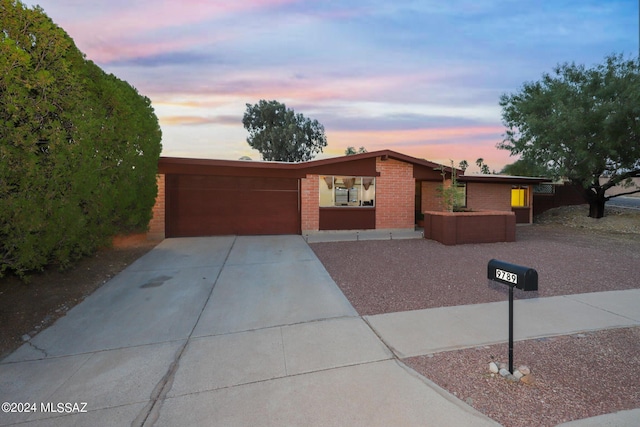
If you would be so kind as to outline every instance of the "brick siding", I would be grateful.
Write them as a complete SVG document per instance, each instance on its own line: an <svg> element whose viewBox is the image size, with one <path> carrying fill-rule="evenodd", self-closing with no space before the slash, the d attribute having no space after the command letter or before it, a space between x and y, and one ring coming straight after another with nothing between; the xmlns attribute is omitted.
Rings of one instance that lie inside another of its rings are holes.
<svg viewBox="0 0 640 427"><path fill-rule="evenodd" d="M411 164L391 159L383 160L379 157L376 160L376 170L381 174L376 180L376 198L375 202L376 210L376 229L402 229L413 228L415 223L414 210L415 212L415 180L413 177L413 165Z"/></svg>
<svg viewBox="0 0 640 427"><path fill-rule="evenodd" d="M309 231L319 231L319 175L307 175L306 178L301 179L301 229L303 234Z"/></svg>
<svg viewBox="0 0 640 427"><path fill-rule="evenodd" d="M441 196L437 189L442 185L442 182L432 181L421 181L421 212L423 213L426 211L440 211L444 210Z"/></svg>
<svg viewBox="0 0 640 427"><path fill-rule="evenodd" d="M501 211L511 211L511 190L512 184L483 183L469 182L467 185L467 208L478 211L486 210Z"/></svg>

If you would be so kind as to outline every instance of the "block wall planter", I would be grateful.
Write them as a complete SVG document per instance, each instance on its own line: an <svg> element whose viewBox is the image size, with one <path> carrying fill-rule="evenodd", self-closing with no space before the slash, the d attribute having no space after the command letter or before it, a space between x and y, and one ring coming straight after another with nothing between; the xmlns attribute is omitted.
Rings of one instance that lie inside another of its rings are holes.
<svg viewBox="0 0 640 427"><path fill-rule="evenodd" d="M424 237L448 245L476 243L511 242L515 241L516 215L512 212L496 211L461 212L429 212L424 212Z"/></svg>

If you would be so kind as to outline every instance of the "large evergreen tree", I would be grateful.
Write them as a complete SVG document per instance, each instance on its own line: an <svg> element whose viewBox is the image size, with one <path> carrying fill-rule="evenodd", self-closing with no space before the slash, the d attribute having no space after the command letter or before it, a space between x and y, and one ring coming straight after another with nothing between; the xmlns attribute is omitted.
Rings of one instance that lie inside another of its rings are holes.
<svg viewBox="0 0 640 427"><path fill-rule="evenodd" d="M640 62L636 60L625 60L621 55L608 56L603 64L590 68L574 64L564 64L555 68L553 74L544 74L541 81L525 83L518 92L501 96L500 103L503 109L502 118L507 129L505 139L497 147L510 150L513 155L521 155L524 160L547 170L556 178L566 178L583 188L585 199L590 205L589 216L595 218L603 217L606 200L616 196L605 196L606 190L614 186L626 186L627 190L617 195L640 192L640 188L630 185L631 178L640 176Z"/></svg>
<svg viewBox="0 0 640 427"><path fill-rule="evenodd" d="M160 129L148 99L140 96L126 83L106 74L82 55L68 35L51 21L39 7L29 8L16 0L0 0L0 276L8 270L21 274L53 263L64 267L80 256L90 253L116 233L147 228L156 193L155 176L160 149Z"/></svg>

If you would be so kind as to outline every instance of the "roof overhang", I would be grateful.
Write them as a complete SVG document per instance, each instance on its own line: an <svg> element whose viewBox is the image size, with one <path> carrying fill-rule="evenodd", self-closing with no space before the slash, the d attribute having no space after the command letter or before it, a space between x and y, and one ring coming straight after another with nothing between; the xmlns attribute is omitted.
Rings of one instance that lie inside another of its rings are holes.
<svg viewBox="0 0 640 427"><path fill-rule="evenodd" d="M463 175L458 177L458 181L462 182L485 183L495 183L514 184L521 185L546 183L550 183L553 181L549 178L537 177L511 176L507 175L479 174L474 174L472 175Z"/></svg>
<svg viewBox="0 0 640 427"><path fill-rule="evenodd" d="M375 168L375 159L379 157L382 162L392 159L408 163L430 171L443 169L450 174L453 169L459 174L460 170L442 165L424 159L420 159L390 150L380 150L366 153L296 163L241 160L204 159L169 157L160 157L158 165L158 172L164 174L189 174L210 175L257 176L262 174L266 176L303 177L308 173L313 174L338 174L349 175L352 167L354 175L377 175Z"/></svg>

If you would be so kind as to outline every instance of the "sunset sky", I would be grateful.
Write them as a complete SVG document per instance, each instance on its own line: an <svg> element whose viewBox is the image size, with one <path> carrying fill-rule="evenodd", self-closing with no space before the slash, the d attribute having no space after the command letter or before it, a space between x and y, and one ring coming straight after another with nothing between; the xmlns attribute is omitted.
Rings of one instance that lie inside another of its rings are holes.
<svg viewBox="0 0 640 427"><path fill-rule="evenodd" d="M241 119L248 103L275 99L324 125L329 145L317 159L342 155L347 146L364 147L368 150L389 149L438 162L467 160L472 165L479 156L495 171L514 161L506 151L495 149L504 132L498 100L501 94L517 91L523 82L537 80L559 63L572 62L593 66L613 52L634 58L639 53L638 0L348 0L336 1L254 0L41 0L23 2L28 5L38 5L74 39L79 49L106 71L127 81L151 99L163 130L163 156L233 159L246 155L257 161L261 155L248 146Z"/></svg>

